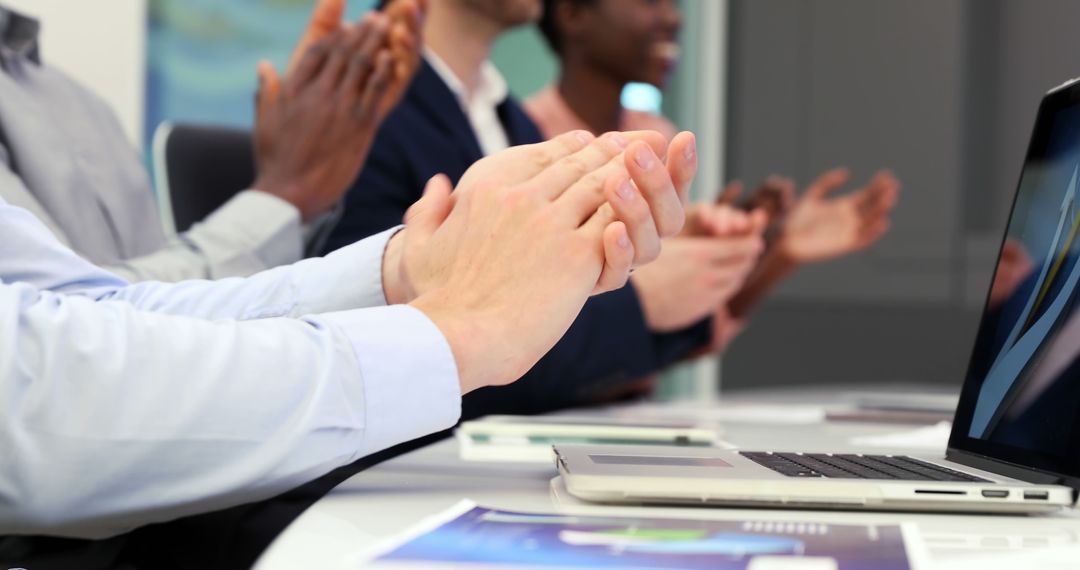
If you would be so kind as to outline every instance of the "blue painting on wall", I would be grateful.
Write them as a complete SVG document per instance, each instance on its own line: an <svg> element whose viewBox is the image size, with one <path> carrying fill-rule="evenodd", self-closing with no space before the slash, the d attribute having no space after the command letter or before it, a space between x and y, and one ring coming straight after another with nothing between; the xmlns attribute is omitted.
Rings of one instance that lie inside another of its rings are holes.
<svg viewBox="0 0 1080 570"><path fill-rule="evenodd" d="M281 70L308 20L315 0L150 0L149 5L145 142L149 144L154 130L160 122L167 120L250 127L253 115L253 99L256 82L255 68L259 59L269 59ZM350 0L346 17L355 18L371 7L372 0Z"/></svg>

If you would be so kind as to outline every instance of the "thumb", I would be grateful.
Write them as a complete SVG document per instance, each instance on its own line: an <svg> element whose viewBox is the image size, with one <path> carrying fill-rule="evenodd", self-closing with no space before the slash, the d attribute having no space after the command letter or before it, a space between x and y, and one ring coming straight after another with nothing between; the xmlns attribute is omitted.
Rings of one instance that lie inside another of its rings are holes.
<svg viewBox="0 0 1080 570"><path fill-rule="evenodd" d="M429 180L424 190L423 197L410 208L405 215L405 223L409 229L411 235L421 240L425 240L435 233L449 215L452 209L453 203L451 195L453 188L449 178L443 174L438 174Z"/></svg>
<svg viewBox="0 0 1080 570"><path fill-rule="evenodd" d="M257 67L258 89L256 95L256 111L260 112L273 102L277 97L280 91L280 79L273 65L268 60L263 60L258 63Z"/></svg>
<svg viewBox="0 0 1080 570"><path fill-rule="evenodd" d="M846 168L841 167L830 170L824 173L815 180L806 191L806 197L814 199L820 199L837 190L846 184L850 178L850 171Z"/></svg>

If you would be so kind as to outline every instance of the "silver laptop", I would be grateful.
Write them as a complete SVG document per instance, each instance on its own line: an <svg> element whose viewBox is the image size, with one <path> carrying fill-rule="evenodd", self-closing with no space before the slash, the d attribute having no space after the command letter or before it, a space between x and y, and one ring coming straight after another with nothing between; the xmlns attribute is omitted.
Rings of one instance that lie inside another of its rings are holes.
<svg viewBox="0 0 1080 570"><path fill-rule="evenodd" d="M956 412L948 447L944 456L805 453L796 450L720 450L711 448L555 446L556 461L568 492L581 499L603 502L716 504L721 505L945 511L1039 512L1073 505L1080 485L1080 198L1077 193L1080 170L1080 83L1074 80L1048 93L1041 103L1024 168Z"/></svg>

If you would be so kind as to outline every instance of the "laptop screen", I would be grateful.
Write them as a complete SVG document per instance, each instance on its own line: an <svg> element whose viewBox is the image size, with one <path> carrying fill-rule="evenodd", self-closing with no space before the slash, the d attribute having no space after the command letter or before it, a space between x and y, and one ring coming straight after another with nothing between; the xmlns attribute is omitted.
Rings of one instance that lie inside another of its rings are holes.
<svg viewBox="0 0 1080 570"><path fill-rule="evenodd" d="M1047 95L1040 109L982 319L958 410L950 446L1018 465L1073 477L1080 476L1080 302L1077 298L1080 287L1080 86L1075 84Z"/></svg>

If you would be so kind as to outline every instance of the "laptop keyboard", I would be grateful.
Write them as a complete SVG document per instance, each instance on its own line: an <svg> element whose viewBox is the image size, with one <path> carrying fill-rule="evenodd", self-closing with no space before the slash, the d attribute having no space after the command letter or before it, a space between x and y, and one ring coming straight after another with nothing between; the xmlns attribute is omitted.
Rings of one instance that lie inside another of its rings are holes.
<svg viewBox="0 0 1080 570"><path fill-rule="evenodd" d="M763 452L740 452L741 455L763 466L786 476L804 478L824 478L962 482L989 482L984 479L905 456L846 454L781 453Z"/></svg>

